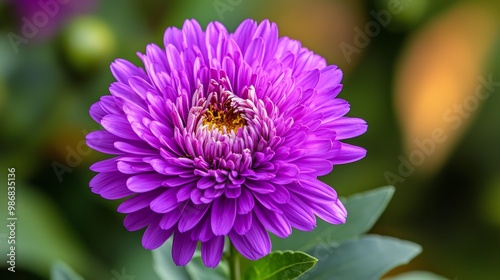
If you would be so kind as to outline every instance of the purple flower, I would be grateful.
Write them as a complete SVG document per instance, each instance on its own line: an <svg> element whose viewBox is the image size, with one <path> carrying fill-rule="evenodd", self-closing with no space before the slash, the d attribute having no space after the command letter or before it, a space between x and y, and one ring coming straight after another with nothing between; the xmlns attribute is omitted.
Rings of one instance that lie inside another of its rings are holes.
<svg viewBox="0 0 500 280"><path fill-rule="evenodd" d="M362 119L344 117L350 108L346 100L335 98L341 90L342 73L335 65L327 65L324 59L301 46L300 42L278 35L277 25L266 20L259 24L247 19L231 34L218 22L211 22L204 32L195 20L187 20L181 29L168 27L164 36L164 49L153 44L147 45L146 54L138 54L144 65L144 69L120 58L111 64L111 70L117 81L111 84L109 93L91 107L89 115L105 129L87 135L87 144L95 150L116 156L90 166L92 171L99 172L89 183L92 191L107 199L127 199L118 206L118 212L127 214L124 224L127 229L133 231L146 227L142 241L145 249L156 249L173 235L172 257L176 265L186 265L191 259L198 243L201 242L201 253L204 265L215 268L221 260L226 235L242 256L255 261L271 251L269 232L283 238L289 236L294 228L308 232L316 226L316 216L332 224L344 224L347 214L335 191L317 178L331 172L334 165L352 162L364 158L366 150L340 141L365 133L367 126Z"/></svg>
<svg viewBox="0 0 500 280"><path fill-rule="evenodd" d="M96 5L97 0L16 0L12 2L20 20L20 30L23 36L29 39L38 39L38 35L42 38L46 38L51 36L70 18L80 14L87 13L93 10Z"/></svg>

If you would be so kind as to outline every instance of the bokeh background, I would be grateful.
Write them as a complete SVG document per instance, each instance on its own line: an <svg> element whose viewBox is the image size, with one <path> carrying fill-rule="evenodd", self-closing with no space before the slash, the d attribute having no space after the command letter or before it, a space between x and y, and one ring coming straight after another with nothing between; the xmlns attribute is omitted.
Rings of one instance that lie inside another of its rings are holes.
<svg viewBox="0 0 500 280"><path fill-rule="evenodd" d="M204 28L209 21L220 20L231 32L244 18L269 19L279 24L280 35L301 40L304 46L325 57L329 63L339 65L344 71L344 89L340 96L351 103L351 116L363 117L369 124L368 133L350 142L367 147L368 155L362 161L336 168L325 180L343 196L389 184L397 186L395 196L385 213L372 232L410 240L423 245L423 253L408 265L396 270L429 270L452 279L498 279L500 269L500 2L495 0L465 1L439 0L337 0L294 1L208 0L167 1L97 0L40 0L57 4L46 11L36 0L2 0L0 4L0 139L1 222L6 223L6 196L7 168L16 167L17 201L17 261L15 278L6 269L7 227L0 225L0 279L49 279L51 262L62 260L87 279L118 279L124 273L137 279L157 279L152 268L152 254L141 247L141 232L127 232L122 225L123 216L115 211L118 202L107 201L89 192L88 183L93 175L87 167L105 157L85 146L84 135L100 127L89 118L88 107L106 93L113 79L108 66L114 58L125 58L139 65L136 51L144 52L147 43L162 44L163 32L168 25L180 27L186 18L196 18Z"/></svg>

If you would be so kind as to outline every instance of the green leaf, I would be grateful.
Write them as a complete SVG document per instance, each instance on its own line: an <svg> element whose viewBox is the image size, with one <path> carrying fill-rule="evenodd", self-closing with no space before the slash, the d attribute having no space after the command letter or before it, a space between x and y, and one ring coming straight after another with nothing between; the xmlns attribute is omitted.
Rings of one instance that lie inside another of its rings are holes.
<svg viewBox="0 0 500 280"><path fill-rule="evenodd" d="M392 197L395 189L392 185L379 188L353 195L342 201L348 212L347 222L343 225L332 225L317 218L317 228L310 232L294 231L290 237L285 239L277 238L273 238L273 248L280 250L293 250L306 251L318 244L337 244L345 240L358 237L362 234L370 230L385 209Z"/></svg>
<svg viewBox="0 0 500 280"><path fill-rule="evenodd" d="M185 267L179 267L175 265L173 261L171 256L172 246L172 241L170 237L160 248L153 251L154 269L158 275L161 280L190 280L192 279L189 275Z"/></svg>
<svg viewBox="0 0 500 280"><path fill-rule="evenodd" d="M384 280L446 280L448 279L444 277L430 272L424 271L410 271L412 272L408 272L400 274L396 276L384 278Z"/></svg>
<svg viewBox="0 0 500 280"><path fill-rule="evenodd" d="M347 223L338 227L333 227L331 234L333 240L337 240L337 242L358 236L369 231L379 218L386 208L393 196L395 189L393 186L387 186L350 196L345 202L345 206L348 211Z"/></svg>
<svg viewBox="0 0 500 280"><path fill-rule="evenodd" d="M84 278L79 275L75 272L69 266L62 262L58 261L52 264L51 271L51 280L83 280Z"/></svg>
<svg viewBox="0 0 500 280"><path fill-rule="evenodd" d="M312 254L318 257L318 263L314 269L305 274L303 279L325 280L336 279L334 280L369 279L378 279L384 274L393 268L407 263L421 252L421 247L417 244L407 241L400 240L392 237L388 237L373 235L367 235L358 239L345 241L340 246L316 247Z"/></svg>
<svg viewBox="0 0 500 280"><path fill-rule="evenodd" d="M274 251L265 257L258 260L246 271L244 278L246 280L268 280L291 279L295 279L313 267L318 260L315 258L303 252L282 251Z"/></svg>

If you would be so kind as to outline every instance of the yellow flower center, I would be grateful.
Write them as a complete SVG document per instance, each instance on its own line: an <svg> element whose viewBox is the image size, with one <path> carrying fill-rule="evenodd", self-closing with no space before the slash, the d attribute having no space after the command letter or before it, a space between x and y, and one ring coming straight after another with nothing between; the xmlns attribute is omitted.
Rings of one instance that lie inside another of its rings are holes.
<svg viewBox="0 0 500 280"><path fill-rule="evenodd" d="M242 118L240 113L236 111L234 107L231 106L231 100L227 99L223 104L222 108L218 108L212 104L209 106L208 110L204 113L203 124L208 126L211 129L217 129L221 132L224 132L224 127L226 128L226 132L234 131L236 133L238 129L244 127L246 123L245 119Z"/></svg>

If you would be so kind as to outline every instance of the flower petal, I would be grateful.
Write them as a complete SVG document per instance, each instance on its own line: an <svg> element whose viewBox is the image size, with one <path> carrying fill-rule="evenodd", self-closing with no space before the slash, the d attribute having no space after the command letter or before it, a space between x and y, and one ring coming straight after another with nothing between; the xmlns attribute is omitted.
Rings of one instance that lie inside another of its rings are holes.
<svg viewBox="0 0 500 280"><path fill-rule="evenodd" d="M133 194L133 192L126 188L126 183L129 177L118 172L104 172L100 173L93 177L89 183L89 185L92 191L93 192L100 195L104 198L109 199L118 199L126 197Z"/></svg>
<svg viewBox="0 0 500 280"><path fill-rule="evenodd" d="M138 211L128 214L127 215L124 220L123 223L126 229L130 231L135 231L145 227L151 223L156 219L158 218L158 216L148 208L145 208Z"/></svg>
<svg viewBox="0 0 500 280"><path fill-rule="evenodd" d="M363 148L356 146L344 143L342 143L340 150L337 156L332 160L333 164L344 164L353 162L361 159L365 157L366 155L366 150Z"/></svg>
<svg viewBox="0 0 500 280"><path fill-rule="evenodd" d="M152 250L156 249L162 245L172 234L174 230L172 229L168 230L164 230L159 227L158 222L157 222L150 224L145 231L143 235L142 242L143 247L146 249Z"/></svg>
<svg viewBox="0 0 500 280"><path fill-rule="evenodd" d="M248 213L253 210L254 205L255 203L254 198L251 192L245 188L242 188L242 190L241 194L237 199L237 203L238 207L237 208L238 214L244 214Z"/></svg>
<svg viewBox="0 0 500 280"><path fill-rule="evenodd" d="M165 176L160 174L152 173L148 173L142 174L132 176L127 180L126 184L129 190L134 192L141 193L150 191L155 189L161 186L161 183L165 180Z"/></svg>
<svg viewBox="0 0 500 280"><path fill-rule="evenodd" d="M255 207L255 215L257 219L261 222L266 229L275 235L281 238L286 238L292 233L292 229L290 224L288 220L284 214L278 214L265 208L261 206Z"/></svg>
<svg viewBox="0 0 500 280"><path fill-rule="evenodd" d="M151 201L150 205L151 209L152 210L157 213L166 213L170 212L175 209L177 209L180 205L180 204L177 200L176 196L177 190L175 189L168 189L156 197L155 199Z"/></svg>
<svg viewBox="0 0 500 280"><path fill-rule="evenodd" d="M236 200L222 197L214 200L212 205L211 220L211 225L213 233L217 236L223 235L227 235L231 230L233 226L236 216Z"/></svg>
<svg viewBox="0 0 500 280"><path fill-rule="evenodd" d="M252 221L253 213L249 213L245 214L241 214L243 215L238 214L237 219L236 217L234 225L234 229L239 235L243 235L248 232L252 225Z"/></svg>
<svg viewBox="0 0 500 280"><path fill-rule="evenodd" d="M185 232L191 229L198 224L198 222L202 219L209 208L210 208L209 205L197 205L192 203L188 203L188 204L182 213L178 223L178 230L181 232Z"/></svg>
<svg viewBox="0 0 500 280"><path fill-rule="evenodd" d="M172 256L174 263L178 266L185 266L192 258L196 248L197 241L193 241L188 233L183 233L175 230L173 241L172 250Z"/></svg>
<svg viewBox="0 0 500 280"><path fill-rule="evenodd" d="M224 236L214 236L213 238L207 241L202 243L201 248L201 252L203 263L208 267L212 268L216 268L221 260L224 247L224 240L225 240Z"/></svg>
<svg viewBox="0 0 500 280"><path fill-rule="evenodd" d="M161 190L155 190L150 192L137 194L121 203L116 210L120 213L132 213L147 207L150 205L151 201L155 199L161 192Z"/></svg>
<svg viewBox="0 0 500 280"><path fill-rule="evenodd" d="M234 231L229 232L229 237L231 241L236 248L242 255L248 259L252 260L256 260L270 253L271 247L271 242L270 238L268 234L260 222L254 220L250 229L244 235L240 235Z"/></svg>
<svg viewBox="0 0 500 280"><path fill-rule="evenodd" d="M271 193L275 191L275 187L272 184L265 181L260 181L246 180L245 183L246 186L254 192L262 194L266 194Z"/></svg>

